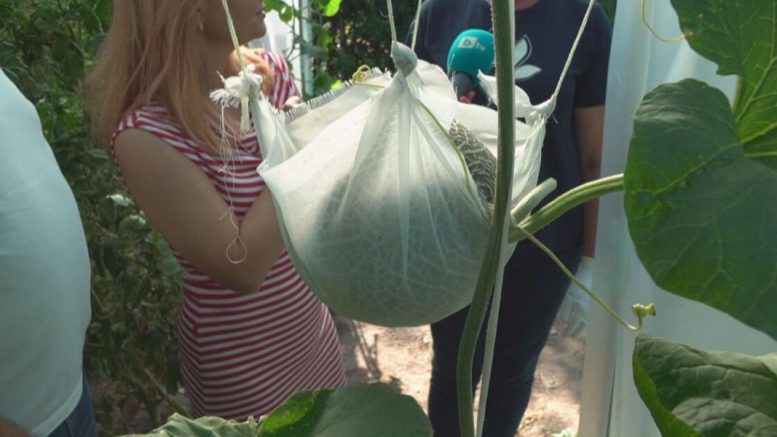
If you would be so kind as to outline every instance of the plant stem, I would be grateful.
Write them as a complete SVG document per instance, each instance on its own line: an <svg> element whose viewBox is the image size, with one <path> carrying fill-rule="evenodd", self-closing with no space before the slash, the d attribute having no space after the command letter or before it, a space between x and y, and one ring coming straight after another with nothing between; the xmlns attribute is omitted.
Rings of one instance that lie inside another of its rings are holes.
<svg viewBox="0 0 777 437"><path fill-rule="evenodd" d="M513 104L503 104L498 108L498 143L496 192L492 227L489 236L486 252L478 278L477 285L464 327L457 362L457 380L460 435L464 437L474 437L475 433L473 415L472 369L477 341L483 322L499 264L507 229L508 205L510 200L511 180L513 172L515 136L514 125L515 121ZM512 9L512 0L492 0L492 10L495 44L496 75L498 83L498 102L514 102L514 93L512 53L514 39L511 22L513 18Z"/></svg>
<svg viewBox="0 0 777 437"><path fill-rule="evenodd" d="M225 14L229 32L232 42L236 52L236 55L239 66L241 72L246 72L246 67L242 58L241 49L237 37L227 0L222 0L221 3Z"/></svg>
<svg viewBox="0 0 777 437"><path fill-rule="evenodd" d="M568 211L591 200L606 194L623 190L623 173L598 179L576 187L559 196L535 213L529 216L519 224L511 226L509 238L509 242L516 242L525 238L524 231L530 234L534 234Z"/></svg>
<svg viewBox="0 0 777 437"><path fill-rule="evenodd" d="M632 311L638 320L637 325L631 325L604 301L599 297L588 287L579 280L576 277L552 251L533 235L525 231L519 226L517 229L551 259L568 278L616 320L620 324L624 327L632 331L638 331L642 328L644 315L655 315L655 309L652 304L648 306L636 304L632 306ZM645 308L647 314L637 308Z"/></svg>
<svg viewBox="0 0 777 437"><path fill-rule="evenodd" d="M155 387L166 403L178 413L185 414L188 410L172 396L162 384L156 378L149 370L150 369L144 367L142 370L149 382Z"/></svg>
<svg viewBox="0 0 777 437"><path fill-rule="evenodd" d="M525 219L530 216L532 210L538 206L544 198L556 189L557 185L555 179L549 178L539 184L534 188L522 199L518 203L511 212L513 224L520 223Z"/></svg>

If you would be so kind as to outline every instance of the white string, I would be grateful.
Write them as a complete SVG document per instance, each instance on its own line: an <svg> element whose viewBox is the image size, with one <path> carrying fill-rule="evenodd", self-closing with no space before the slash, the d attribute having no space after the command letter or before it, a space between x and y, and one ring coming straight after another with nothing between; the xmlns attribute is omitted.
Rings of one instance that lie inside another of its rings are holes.
<svg viewBox="0 0 777 437"><path fill-rule="evenodd" d="M240 264L246 260L248 256L248 249L240 237L239 227L235 220L236 218L234 205L230 205L224 213L218 220L222 220L226 217L229 217L230 222L236 230L235 236L225 250L225 254L228 261L233 264ZM242 257L235 259L233 259L230 253L230 249L237 246L242 250Z"/></svg>
<svg viewBox="0 0 777 437"><path fill-rule="evenodd" d="M398 43L397 33L395 25L393 11L392 0L387 0L388 11L390 28L392 37L392 42L396 43L397 41Z"/></svg>
<svg viewBox="0 0 777 437"><path fill-rule="evenodd" d="M596 0L590 0L586 11L571 49L553 95L554 101L558 95L562 86L564 77L565 77L571 65L575 53L589 19L590 14Z"/></svg>
<svg viewBox="0 0 777 437"><path fill-rule="evenodd" d="M236 178L237 174L232 170L237 164L237 158L234 149L242 148L242 142L231 134L230 130L227 129L225 112L227 105L222 102L221 109L220 143L218 150L221 165L217 171L221 176L222 180L221 182L224 189L227 203L227 207L224 213L219 219L219 222L228 216L235 233L234 237L227 246L225 250L225 254L228 261L233 264L239 264L245 261L248 256L248 250L240 235L240 227L236 220L234 201L231 193L236 187ZM241 255L237 258L233 258L231 252L234 247L239 247Z"/></svg>
<svg viewBox="0 0 777 437"><path fill-rule="evenodd" d="M422 6L422 0L419 0L416 12L414 23L413 34L412 39L411 50L415 51L417 37L421 12Z"/></svg>
<svg viewBox="0 0 777 437"><path fill-rule="evenodd" d="M225 250L226 257L230 263L239 264L245 261L249 255L247 247L240 237L240 229L235 212L234 202L231 192L236 189L236 174L229 169L237 165L237 155L233 152L248 151L242 144L242 134L248 130L249 118L248 103L249 99L257 98L263 77L254 72L255 65L246 66L244 62L229 8L226 0L221 0L222 7L224 11L231 39L234 46L240 70L237 78L233 77L227 79L221 78L225 89L213 91L210 95L211 99L221 103L221 124L220 129L221 139L218 152L222 165L218 171L222 176L222 181L228 206L226 210L219 220L223 220L227 215L235 231L235 236L228 245ZM240 109L240 137L235 138L226 126L225 107L236 106ZM230 252L234 247L238 247L243 254L238 258L233 258ZM226 179L231 177L231 189Z"/></svg>

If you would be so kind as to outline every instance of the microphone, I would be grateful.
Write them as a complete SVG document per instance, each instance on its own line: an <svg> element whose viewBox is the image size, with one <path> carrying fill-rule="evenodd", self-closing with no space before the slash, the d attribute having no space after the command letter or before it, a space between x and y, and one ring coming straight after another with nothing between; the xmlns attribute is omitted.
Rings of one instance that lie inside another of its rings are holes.
<svg viewBox="0 0 777 437"><path fill-rule="evenodd" d="M449 50L447 60L447 70L458 99L464 96L479 85L478 71L491 72L494 60L494 38L492 33L481 29L468 29L461 32L454 40Z"/></svg>

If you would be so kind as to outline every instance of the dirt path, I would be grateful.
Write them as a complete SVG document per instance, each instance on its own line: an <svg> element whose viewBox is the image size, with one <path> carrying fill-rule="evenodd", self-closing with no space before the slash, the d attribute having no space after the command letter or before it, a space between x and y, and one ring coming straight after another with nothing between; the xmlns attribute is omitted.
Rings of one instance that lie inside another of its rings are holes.
<svg viewBox="0 0 777 437"><path fill-rule="evenodd" d="M431 355L431 336L427 326L412 328L386 328L338 318L337 325L340 332L347 375L350 382L376 384L413 396L425 410L426 408ZM538 365L532 397L518 434L522 437L546 437L566 429L576 430L578 425L580 391L583 357L583 341L561 336L554 329Z"/></svg>
<svg viewBox="0 0 777 437"><path fill-rule="evenodd" d="M426 410L432 344L428 326L412 328L388 328L356 322L348 319L336 318L349 382L381 385L392 390L410 395ZM548 437L565 429L577 430L583 357L583 341L561 336L554 330L542 355L537 369L532 397L518 434L522 437ZM150 420L136 400L131 398L112 405L114 424L98 424L101 433L110 435L134 432L149 432L153 427ZM112 390L111 382L91 375L90 382L98 410L105 407L99 401L103 394ZM176 397L179 402L186 404L186 397L180 392ZM106 431L105 425L116 432Z"/></svg>

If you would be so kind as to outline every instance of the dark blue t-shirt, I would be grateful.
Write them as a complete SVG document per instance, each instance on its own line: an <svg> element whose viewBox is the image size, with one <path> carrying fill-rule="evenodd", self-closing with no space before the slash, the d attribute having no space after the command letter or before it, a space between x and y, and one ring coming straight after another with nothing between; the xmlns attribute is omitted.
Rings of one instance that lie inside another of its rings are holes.
<svg viewBox="0 0 777 437"><path fill-rule="evenodd" d="M541 163L540 181L553 177L558 183L558 188L544 203L582 182L581 163L573 124L574 108L604 105L611 36L610 24L600 5L595 5L560 92L553 116L548 122ZM525 90L534 104L547 100L553 92L588 5L587 0L541 0L530 8L516 11L515 58L516 84ZM415 50L420 58L445 68L449 49L456 36L464 30L474 28L492 31L491 6L487 0L425 0L421 13ZM539 232L538 237L559 255L572 255L578 253L581 244L582 228L582 209L576 208Z"/></svg>

